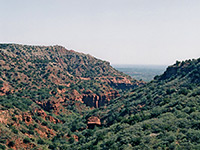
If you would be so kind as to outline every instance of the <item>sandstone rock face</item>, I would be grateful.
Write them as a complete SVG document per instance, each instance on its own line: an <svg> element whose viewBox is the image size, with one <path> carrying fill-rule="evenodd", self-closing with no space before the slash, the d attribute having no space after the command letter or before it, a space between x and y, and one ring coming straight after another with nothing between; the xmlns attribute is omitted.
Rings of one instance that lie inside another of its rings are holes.
<svg viewBox="0 0 200 150"><path fill-rule="evenodd" d="M46 114L44 110L36 108L37 109L34 109L33 113L39 115L37 116L41 116L43 119L48 120L51 122L55 123L54 124L60 123L62 122L58 119L53 117Z"/></svg>
<svg viewBox="0 0 200 150"><path fill-rule="evenodd" d="M90 125L101 125L101 122L99 118L95 116L92 116L88 118L88 120L87 124Z"/></svg>
<svg viewBox="0 0 200 150"><path fill-rule="evenodd" d="M60 110L61 106L62 107L60 103L62 101L57 100L59 101L53 100L50 100L42 102L36 101L35 102L39 105L43 108L43 109L47 111L52 110L53 110L55 114L58 114Z"/></svg>
<svg viewBox="0 0 200 150"><path fill-rule="evenodd" d="M99 95L93 93L92 95L92 93L83 95L82 101L88 106L98 108L105 105L106 104L108 104L110 100L114 99L120 96L121 95L117 92L119 91L112 91L107 93Z"/></svg>

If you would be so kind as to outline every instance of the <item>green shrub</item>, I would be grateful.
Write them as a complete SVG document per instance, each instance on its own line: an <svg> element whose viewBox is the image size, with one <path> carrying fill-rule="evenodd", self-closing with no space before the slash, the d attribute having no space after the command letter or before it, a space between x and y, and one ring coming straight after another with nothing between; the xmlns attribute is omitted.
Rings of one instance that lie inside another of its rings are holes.
<svg viewBox="0 0 200 150"><path fill-rule="evenodd" d="M14 128L12 130L13 133L18 134L18 130Z"/></svg>
<svg viewBox="0 0 200 150"><path fill-rule="evenodd" d="M1 145L0 143L0 149L2 150L6 150L6 146L5 145Z"/></svg>
<svg viewBox="0 0 200 150"><path fill-rule="evenodd" d="M24 138L23 143L25 143L26 144L31 142L29 138L25 137L27 138Z"/></svg>
<svg viewBox="0 0 200 150"><path fill-rule="evenodd" d="M43 141L45 140L39 139L37 143L42 145L46 143Z"/></svg>
<svg viewBox="0 0 200 150"><path fill-rule="evenodd" d="M43 121L42 124L43 126L47 126L49 124L45 121Z"/></svg>
<svg viewBox="0 0 200 150"><path fill-rule="evenodd" d="M70 144L74 143L74 141L75 141L73 137L72 137L68 140Z"/></svg>
<svg viewBox="0 0 200 150"><path fill-rule="evenodd" d="M3 82L4 81L0 80L0 88L4 87L3 86Z"/></svg>
<svg viewBox="0 0 200 150"><path fill-rule="evenodd" d="M8 144L8 147L12 147L16 144L15 143L14 141L10 141Z"/></svg>

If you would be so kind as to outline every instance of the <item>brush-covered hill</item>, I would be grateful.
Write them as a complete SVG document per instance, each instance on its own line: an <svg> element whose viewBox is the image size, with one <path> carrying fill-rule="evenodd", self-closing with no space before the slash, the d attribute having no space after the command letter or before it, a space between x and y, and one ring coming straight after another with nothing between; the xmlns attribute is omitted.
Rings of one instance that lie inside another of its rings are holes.
<svg viewBox="0 0 200 150"><path fill-rule="evenodd" d="M79 122L86 123L93 129L79 130L77 134L79 141L73 141L71 145L67 143L64 147L67 149L111 149L115 150L130 149L140 150L163 149L163 150L170 149L185 149L189 150L200 149L200 59L195 60L189 60L181 62L177 62L173 65L168 67L164 74L160 76L156 76L154 80L142 87L137 88L126 94L114 100L108 105L106 109L99 109L93 110L84 116Z"/></svg>
<svg viewBox="0 0 200 150"><path fill-rule="evenodd" d="M68 50L61 46L34 46L14 44L0 44L0 149L12 148L13 149L47 149L52 148L53 139L59 139L66 143L70 140L79 139L72 131L74 131L70 123L79 118L89 110L103 106L121 95L124 91L133 89L144 84L144 82L138 81L133 79L129 76L122 73L116 70L110 66L109 62L103 61L91 56L76 52L72 50ZM86 129L88 125L82 124L77 124L76 128L82 129Z"/></svg>
<svg viewBox="0 0 200 150"><path fill-rule="evenodd" d="M109 62L103 61L89 55L87 55L70 50L70 51L61 46L32 46L12 44L0 44L0 72L1 72L0 76L1 88L0 95L5 95L9 93L22 92L26 91L43 92L42 90L48 91L50 95L62 94L66 94L68 99L80 100L90 106L98 107L103 105L111 99L115 98L119 96L119 91L128 90L126 89L134 88L143 83L139 82L124 74L116 70L110 66ZM44 97L48 97L48 94L43 96ZM45 99L40 96L42 101Z"/></svg>
<svg viewBox="0 0 200 150"><path fill-rule="evenodd" d="M195 149L200 150L200 59L177 62L173 65L168 67L164 74L155 77L154 80L146 84L135 80L124 74L119 72L111 67L108 62L99 60L91 56L67 50L60 46L29 46L13 44L1 44L0 47L0 135L0 149L50 149L54 150L59 149L63 150L86 149L96 150L100 149L104 150L109 149L117 150L128 149L142 149L146 150L157 149Z"/></svg>

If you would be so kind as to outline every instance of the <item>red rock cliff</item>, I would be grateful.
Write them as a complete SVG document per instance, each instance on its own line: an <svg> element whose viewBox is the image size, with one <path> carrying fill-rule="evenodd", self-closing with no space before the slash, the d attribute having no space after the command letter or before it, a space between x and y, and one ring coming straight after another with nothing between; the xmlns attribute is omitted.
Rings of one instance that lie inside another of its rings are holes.
<svg viewBox="0 0 200 150"><path fill-rule="evenodd" d="M104 106L104 105L109 103L109 101L116 98L120 96L120 93L119 95L118 91L113 90L113 91L98 95L93 93L83 95L82 101L87 105L91 107L100 108L98 107Z"/></svg>

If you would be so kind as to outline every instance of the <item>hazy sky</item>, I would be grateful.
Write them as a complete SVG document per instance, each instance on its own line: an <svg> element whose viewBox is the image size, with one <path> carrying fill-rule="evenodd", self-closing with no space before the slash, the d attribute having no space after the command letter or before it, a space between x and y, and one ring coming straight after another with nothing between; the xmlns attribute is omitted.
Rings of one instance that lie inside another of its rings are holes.
<svg viewBox="0 0 200 150"><path fill-rule="evenodd" d="M68 49L72 49L81 52L90 54L98 58L109 61L113 64L172 64L177 60L181 60L200 57L200 0L0 0L0 43L18 43L25 44L48 45L62 45Z"/></svg>

